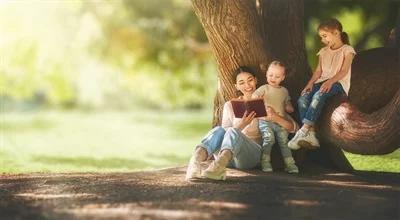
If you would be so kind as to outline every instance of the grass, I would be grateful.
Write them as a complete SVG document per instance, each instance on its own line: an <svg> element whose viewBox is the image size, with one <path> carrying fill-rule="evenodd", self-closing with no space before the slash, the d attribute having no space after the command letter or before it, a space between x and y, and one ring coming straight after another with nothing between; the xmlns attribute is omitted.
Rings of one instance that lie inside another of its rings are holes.
<svg viewBox="0 0 400 220"><path fill-rule="evenodd" d="M211 112L205 111L197 112L181 111L171 112L149 111L116 112L60 111L44 111L42 112L14 113L1 113L0 134L0 172L7 173L48 172L116 172L143 170L185 165L191 155L193 148L210 128ZM356 169L393 172L400 172L400 149L393 153L382 156L363 156L345 153Z"/></svg>

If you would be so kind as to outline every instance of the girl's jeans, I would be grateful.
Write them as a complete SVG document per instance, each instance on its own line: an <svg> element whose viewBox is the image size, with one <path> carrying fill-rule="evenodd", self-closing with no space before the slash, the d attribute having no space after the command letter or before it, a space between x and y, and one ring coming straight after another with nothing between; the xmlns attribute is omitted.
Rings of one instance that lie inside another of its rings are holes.
<svg viewBox="0 0 400 220"><path fill-rule="evenodd" d="M277 141L279 145L283 158L292 157L292 155L291 151L288 147L288 131L276 123L260 119L259 122L259 129L262 136L263 141L262 146L263 154L267 154L270 155L272 147L275 143Z"/></svg>
<svg viewBox="0 0 400 220"><path fill-rule="evenodd" d="M256 167L260 163L261 155L261 146L254 141L250 139L239 130L235 128L228 128L225 132L225 129L219 126L214 128L204 137L199 146L205 148L210 155L220 150L229 149L233 154L233 159L228 166L241 169L248 169Z"/></svg>
<svg viewBox="0 0 400 220"><path fill-rule="evenodd" d="M313 85L311 92L307 92L298 99L298 105L300 116L300 118L304 124L313 125L319 117L321 113L323 107L327 99L337 94L343 94L345 93L340 83L338 82L334 83L331 88L329 92L325 93L320 92L319 90L323 82Z"/></svg>

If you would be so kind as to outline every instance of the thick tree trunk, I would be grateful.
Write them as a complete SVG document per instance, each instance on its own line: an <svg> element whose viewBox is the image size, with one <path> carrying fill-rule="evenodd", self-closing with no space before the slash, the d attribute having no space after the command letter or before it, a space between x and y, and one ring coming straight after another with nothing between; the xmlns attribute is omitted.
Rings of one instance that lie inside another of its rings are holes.
<svg viewBox="0 0 400 220"><path fill-rule="evenodd" d="M258 0L254 1L246 0L231 1L225 0L192 0L194 9L202 24L207 35L218 64L219 76L219 85L215 102L214 126L220 122L223 103L236 96L233 84L232 73L239 65L251 65L257 67L262 63L268 63L273 59L279 59L285 62L289 68L284 84L289 90L295 106L300 92L309 78L311 72L306 60L304 41L303 18L303 0ZM319 135L322 145L320 149L312 151L300 150L296 152L296 162L304 167L314 162L332 168L350 172L353 168L339 147L352 152L363 154L380 154L390 152L399 147L399 91L390 104L387 104L399 88L398 57L389 62L393 67L390 71L386 71L387 68L380 68L379 75L369 74L372 68L365 71L359 70L365 62L375 62L376 54L367 61L354 62L352 85L350 100L360 109L368 113L373 112L387 105L384 109L370 115L359 113L352 105L346 104L339 105L344 100L339 97L332 100L328 106L324 108L324 113L318 123ZM280 155L275 151L272 156L273 166L282 166ZM367 132L371 136L380 130L384 130L379 135L379 139L363 139L362 133ZM261 83L265 83L265 74L260 72L256 75ZM370 96L378 97L379 101L373 100L365 102ZM279 158L279 164L274 163L274 158ZM383 141L384 147L380 143L375 141ZM367 55L356 55L359 57L368 56ZM388 119L394 119L394 124ZM383 140L388 136L388 141ZM373 126L372 130L367 126ZM370 86L371 81L375 84Z"/></svg>
<svg viewBox="0 0 400 220"><path fill-rule="evenodd" d="M268 61L270 56L264 49L264 44L261 33L259 22L259 18L256 9L256 5L247 0L230 1L222 0L193 0L192 3L194 10L201 22L208 38L218 65L219 74L218 79L219 84L217 93L214 104L215 107L213 125L219 124L220 122L223 105L225 102L237 96L232 77L232 72L241 65L251 65L257 68L259 63ZM259 72L258 78L263 79L261 72Z"/></svg>

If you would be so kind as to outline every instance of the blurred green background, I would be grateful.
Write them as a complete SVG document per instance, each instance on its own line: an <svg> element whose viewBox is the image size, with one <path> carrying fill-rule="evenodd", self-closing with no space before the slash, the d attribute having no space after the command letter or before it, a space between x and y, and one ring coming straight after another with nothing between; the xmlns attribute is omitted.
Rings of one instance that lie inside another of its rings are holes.
<svg viewBox="0 0 400 220"><path fill-rule="evenodd" d="M0 172L14 173L43 171L56 172L81 171L129 171L185 165L194 147L211 126L213 97L217 86L217 68L204 32L191 7L190 0L68 0L50 1L42 0L11 1L5 0L0 2ZM305 18L306 44L310 65L315 66L317 52L321 46L315 30L321 19L337 16L350 36L351 43L358 51L386 45L390 30L398 23L400 0L367 1L348 1L305 0ZM400 172L400 150L386 156L371 156L347 155L356 169Z"/></svg>

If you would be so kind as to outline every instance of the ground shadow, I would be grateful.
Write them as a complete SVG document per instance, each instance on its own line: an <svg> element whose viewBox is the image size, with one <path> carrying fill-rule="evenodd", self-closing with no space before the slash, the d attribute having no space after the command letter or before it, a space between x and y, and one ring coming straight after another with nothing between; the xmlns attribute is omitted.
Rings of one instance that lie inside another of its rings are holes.
<svg viewBox="0 0 400 220"><path fill-rule="evenodd" d="M243 171L228 169L228 180L223 182L213 181L188 182L184 181L185 167L181 167L155 171L101 174L97 173L43 174L17 175L3 175L0 180L0 184L8 191L8 197L20 199L15 203L2 203L2 209L10 208L12 210L23 208L20 203L32 205L31 210L50 219L64 215L74 219L105 219L109 218L118 219L229 219L371 219L399 219L400 174L358 171L353 174L330 172L291 175L283 172L265 173L258 170ZM15 187L24 182L25 187Z"/></svg>

